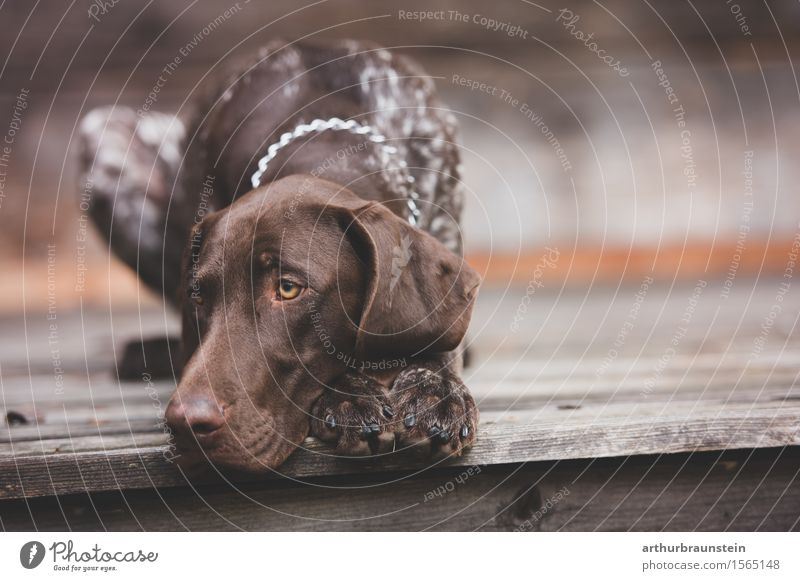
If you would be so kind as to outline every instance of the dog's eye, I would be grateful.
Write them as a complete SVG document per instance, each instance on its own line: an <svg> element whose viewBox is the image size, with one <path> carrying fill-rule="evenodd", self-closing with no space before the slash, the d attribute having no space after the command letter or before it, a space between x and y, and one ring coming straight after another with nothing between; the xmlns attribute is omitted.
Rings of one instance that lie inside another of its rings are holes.
<svg viewBox="0 0 800 581"><path fill-rule="evenodd" d="M303 291L301 286L287 279L280 279L278 287L278 293L281 300L290 300L296 298Z"/></svg>

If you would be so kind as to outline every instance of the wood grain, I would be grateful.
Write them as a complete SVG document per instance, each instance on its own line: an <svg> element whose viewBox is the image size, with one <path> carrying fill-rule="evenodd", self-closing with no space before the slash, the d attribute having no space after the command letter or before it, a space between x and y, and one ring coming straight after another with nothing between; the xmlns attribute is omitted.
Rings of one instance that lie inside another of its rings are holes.
<svg viewBox="0 0 800 581"><path fill-rule="evenodd" d="M480 406L482 421L476 446L462 457L430 467L410 454L393 454L381 459L339 459L318 442L309 439L278 472L257 480L266 483L288 478L308 478L370 475L381 482L400 472L424 477L438 470L470 466L740 449L776 448L800 444L800 392L797 382L800 362L800 344L789 321L800 309L800 300L787 295L780 318L755 354L752 346L775 296L775 285L765 284L755 290L736 287L716 311L703 302L717 297L710 287L701 296L691 322L666 366L660 364L685 311L692 287L651 287L624 345L615 340L633 305L632 290L593 289L590 293L536 294L538 308L527 313L518 333L508 329L524 289L482 292L473 325L475 362L463 375ZM8 346L4 368L0 412L28 422L24 425L0 425L0 499L186 485L187 480L171 462L161 420L175 382L118 382L94 360L89 374L68 373L60 394L54 393L49 361L34 360L29 373L15 341L3 340ZM113 315L114 328L126 333L139 327L138 313ZM100 343L107 322L99 312L86 313L94 342ZM32 323L27 326L31 352L46 339L46 326ZM85 355L64 349L65 363L78 370ZM59 322L63 329L79 329L81 323L65 315Z"/></svg>
<svg viewBox="0 0 800 581"><path fill-rule="evenodd" d="M800 300L786 298L781 317L765 337L760 329L774 299L774 286L763 285L753 292L735 291L719 306L702 302L719 295L706 291L667 364L660 364L683 317L692 288L651 288L623 345L616 339L632 305L630 289L536 296L538 308L527 313L518 333L508 329L524 291L484 292L473 323L475 363L463 373L482 410L478 442L465 456L432 466L406 452L379 459L338 459L320 443L310 439L276 472L257 478L237 478L226 483L219 475L188 479L172 463L160 420L175 382L117 382L108 371L112 353L105 347L86 370L87 354L70 344L63 355L70 372L56 395L46 351L34 347L45 338L43 327L29 326L33 362L19 358L25 353L6 338L1 410L25 424L0 427L0 525L7 530L493 530L797 530L799 517L800 429L800 344L793 331ZM91 312L92 340L100 344L107 321ZM115 326L128 333L136 329L137 318L114 315ZM541 508L565 488L570 492L547 510ZM64 318L64 329L77 329L77 322ZM757 354L752 346L759 335L765 339Z"/></svg>
<svg viewBox="0 0 800 581"><path fill-rule="evenodd" d="M70 496L0 502L0 521L6 530L102 530L232 530L381 531L385 530L584 531L588 530L713 531L797 530L800 517L800 486L796 477L800 464L797 450L738 452L535 463L477 468L442 469L414 477L395 474L391 480L379 480L364 474L357 477L314 479L302 482L276 481L235 486L223 485Z"/></svg>
<svg viewBox="0 0 800 581"><path fill-rule="evenodd" d="M448 460L447 466L488 465L537 461L734 449L783 447L800 444L800 414L797 410L776 408L723 410L717 408L696 410L680 415L636 415L628 419L580 421L537 421L535 412L510 414L503 419L491 414L483 421L476 446L461 457ZM87 437L31 441L5 445L0 452L0 498L17 498L94 491L185 485L188 479L171 463L165 435L155 433L101 437ZM283 477L300 478L319 476L404 471L423 472L437 468L403 454L391 454L385 459L338 458L317 440L309 439L278 471L267 475L268 479Z"/></svg>

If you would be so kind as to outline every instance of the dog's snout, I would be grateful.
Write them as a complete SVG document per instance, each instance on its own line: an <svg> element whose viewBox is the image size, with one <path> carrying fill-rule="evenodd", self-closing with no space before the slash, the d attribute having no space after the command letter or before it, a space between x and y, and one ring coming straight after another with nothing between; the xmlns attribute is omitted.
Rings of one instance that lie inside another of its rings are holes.
<svg viewBox="0 0 800 581"><path fill-rule="evenodd" d="M217 403L208 397L200 396L173 399L166 410L166 421L173 430L182 431L189 430L197 436L209 435L221 428L224 423L223 411Z"/></svg>

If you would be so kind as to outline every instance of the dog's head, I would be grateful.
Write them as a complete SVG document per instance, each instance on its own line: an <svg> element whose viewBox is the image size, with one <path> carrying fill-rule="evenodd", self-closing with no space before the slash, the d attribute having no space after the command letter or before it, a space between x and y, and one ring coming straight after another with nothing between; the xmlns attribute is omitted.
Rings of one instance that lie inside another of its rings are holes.
<svg viewBox="0 0 800 581"><path fill-rule="evenodd" d="M292 176L253 191L226 208L203 219L192 232L184 262L183 339L187 357L181 380L165 412L184 467L210 462L221 468L258 472L280 465L308 433L311 406L328 384L353 367L380 368L380 361L455 349L466 333L479 278L469 266L429 235L413 227L380 204L367 201L333 183L308 176Z"/></svg>

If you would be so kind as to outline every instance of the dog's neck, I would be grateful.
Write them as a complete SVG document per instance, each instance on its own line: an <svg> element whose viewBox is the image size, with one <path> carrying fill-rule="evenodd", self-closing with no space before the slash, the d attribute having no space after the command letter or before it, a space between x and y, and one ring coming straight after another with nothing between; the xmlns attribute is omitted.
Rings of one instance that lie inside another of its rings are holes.
<svg viewBox="0 0 800 581"><path fill-rule="evenodd" d="M398 147L387 141L386 137L370 125L360 123L351 119L346 121L336 117L326 119L315 119L308 123L300 123L291 130L283 133L280 138L265 149L266 153L258 160L258 167L251 177L252 186L257 189L268 175L273 179L294 173L305 173L342 184L356 192L367 189L366 198L377 198L408 219L413 226L420 226L422 216L419 206L419 196L414 187L414 180ZM292 152L281 164L277 158L283 159L287 152ZM331 148L331 138L336 146ZM353 185L362 182L361 186Z"/></svg>

